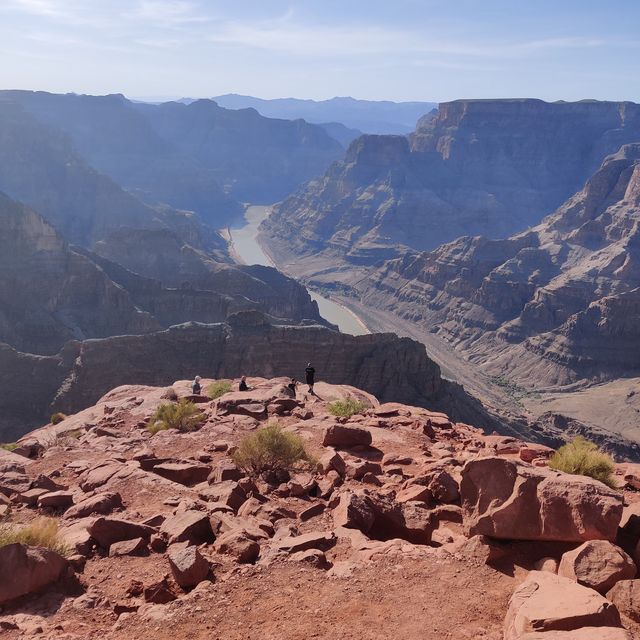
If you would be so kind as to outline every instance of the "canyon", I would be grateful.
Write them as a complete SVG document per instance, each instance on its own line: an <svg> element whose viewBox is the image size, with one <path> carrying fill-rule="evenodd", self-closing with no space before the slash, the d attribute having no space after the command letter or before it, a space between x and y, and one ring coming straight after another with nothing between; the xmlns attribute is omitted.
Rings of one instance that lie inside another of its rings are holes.
<svg viewBox="0 0 640 640"><path fill-rule="evenodd" d="M608 154L615 153L624 144L640 140L640 104L611 102L547 103L540 100L460 100L440 105L436 114L424 117L410 136L362 136L352 143L343 159L279 204L262 228L270 243L286 257L314 256L320 252L326 254L328 263L336 259L356 266L402 255L406 247L425 251L464 235L481 235L491 238L503 238L537 223L579 189Z"/></svg>

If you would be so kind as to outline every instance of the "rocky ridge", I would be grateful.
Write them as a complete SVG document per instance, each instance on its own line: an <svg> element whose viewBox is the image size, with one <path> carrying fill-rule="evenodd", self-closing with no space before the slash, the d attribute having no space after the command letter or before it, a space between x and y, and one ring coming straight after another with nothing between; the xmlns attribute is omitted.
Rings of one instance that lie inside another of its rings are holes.
<svg viewBox="0 0 640 640"><path fill-rule="evenodd" d="M169 387L123 386L108 393L94 406L24 436L13 453L0 450L0 509L19 527L45 515L59 521L59 537L69 546L69 558L16 544L0 549L0 569L15 578L0 589L0 625L8 639L34 634L71 640L99 635L114 638L209 636L299 638L313 632L337 637L401 635L409 640L442 638L454 627L458 636L488 640L553 640L557 638L632 640L640 630L636 599L640 540L637 465L619 466L616 490L588 478L558 473L546 468L550 449L510 437L490 436L435 411L396 403L384 403L354 387L318 383L315 395L288 392L285 379L249 378L250 392L230 392L215 401L191 396L189 381L177 381ZM316 462L280 476L249 476L230 456L243 438L273 420L302 437ZM197 402L205 416L201 427L193 432L161 431L153 435L144 427L158 405L185 397ZM328 402L347 396L362 401L369 407L347 419L329 415ZM411 606L412 616L393 614L393 608Z"/></svg>
<svg viewBox="0 0 640 640"><path fill-rule="evenodd" d="M289 318L294 323L304 321L322 323L317 307L303 287L270 268L224 265L198 254L188 265L186 259L169 271L174 275L165 279L168 285L136 274L146 271L162 276L163 269L154 266L155 261L164 259L165 269L169 253L157 246L146 253L138 246L134 273L92 252L71 246L38 213L0 193L0 340L20 351L48 355L55 354L70 340L81 340L119 335L143 334L186 321L220 322L240 310L255 309L280 318ZM188 254L183 247L175 246L177 254ZM147 231L145 237L154 236L153 232ZM144 259L151 263L144 268Z"/></svg>
<svg viewBox="0 0 640 640"><path fill-rule="evenodd" d="M505 377L524 388L541 390L583 382L591 383L631 376L640 369L637 353L640 340L635 323L640 292L638 241L640 214L640 145L627 145L608 158L577 194L532 230L501 240L491 240L481 237L463 237L430 253L411 254L387 263L357 285L365 305L380 305L435 332L488 374Z"/></svg>
<svg viewBox="0 0 640 640"><path fill-rule="evenodd" d="M185 377L208 374L220 378L244 375L302 375L306 362L312 360L324 380L334 383L352 383L382 398L440 407L463 419L501 426L484 409L459 386L442 378L438 367L427 355L422 344L390 334L354 336L339 333L322 326L294 326L275 322L259 312L249 311L234 314L225 323L209 324L189 323L142 335L121 336L69 343L55 356L34 356L0 345L0 383L5 392L1 395L2 423L5 439L44 419L53 411L74 412L90 405L111 388L119 385L137 383L157 385L167 384L178 375Z"/></svg>

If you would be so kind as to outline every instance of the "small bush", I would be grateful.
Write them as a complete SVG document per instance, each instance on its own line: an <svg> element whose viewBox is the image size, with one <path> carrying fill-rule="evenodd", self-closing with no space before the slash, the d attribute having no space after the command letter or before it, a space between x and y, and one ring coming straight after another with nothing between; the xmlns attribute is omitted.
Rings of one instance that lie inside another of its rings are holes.
<svg viewBox="0 0 640 640"><path fill-rule="evenodd" d="M259 475L266 472L275 471L289 471L294 469L298 463L311 463L312 459L306 451L304 441L300 436L283 431L279 425L271 424L244 438L232 456L235 463L251 475Z"/></svg>
<svg viewBox="0 0 640 640"><path fill-rule="evenodd" d="M69 547L58 538L58 524L55 519L47 518L40 518L25 526L6 524L0 525L0 547L15 543L20 543L31 546L45 547L54 551L62 555L68 555L70 551Z"/></svg>
<svg viewBox="0 0 640 640"><path fill-rule="evenodd" d="M178 403L163 404L158 407L150 419L147 425L147 429L153 434L165 430L173 428L183 432L194 431L205 421L205 414L194 404L185 399L181 399Z"/></svg>
<svg viewBox="0 0 640 640"><path fill-rule="evenodd" d="M52 425L56 425L63 421L63 420L67 418L65 414L60 412L56 412L51 415L50 421Z"/></svg>
<svg viewBox="0 0 640 640"><path fill-rule="evenodd" d="M328 406L329 413L335 416L349 418L354 415L362 412L369 407L364 403L352 397L347 397L346 399L335 401Z"/></svg>
<svg viewBox="0 0 640 640"><path fill-rule="evenodd" d="M607 454L603 452L593 443L580 436L562 446L551 457L549 461L549 467L553 469L571 474L587 476L597 480L612 488L616 488L614 476L615 466L614 460Z"/></svg>
<svg viewBox="0 0 640 640"><path fill-rule="evenodd" d="M18 443L15 442L11 443L1 444L0 447L1 448L8 451L13 451L18 447Z"/></svg>
<svg viewBox="0 0 640 640"><path fill-rule="evenodd" d="M207 387L207 396L212 399L216 399L229 392L232 390L232 382L229 380L217 380Z"/></svg>

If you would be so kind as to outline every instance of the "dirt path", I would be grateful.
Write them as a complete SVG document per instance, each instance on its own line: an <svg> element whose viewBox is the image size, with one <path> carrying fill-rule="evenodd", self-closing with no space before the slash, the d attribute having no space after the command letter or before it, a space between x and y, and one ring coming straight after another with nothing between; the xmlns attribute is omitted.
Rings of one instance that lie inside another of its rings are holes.
<svg viewBox="0 0 640 640"><path fill-rule="evenodd" d="M306 640L312 638L339 640L388 640L393 637L408 640L499 640L502 636L502 626L509 596L514 586L514 579L484 566L471 566L455 560L435 557L416 562L394 556L354 570L349 578L327 577L323 571L291 565L282 565L268 570L250 569L251 575L241 575L241 571L193 596L180 610L170 607L166 617L156 623L136 623L106 636L111 640L132 639L174 640L178 638L241 640Z"/></svg>

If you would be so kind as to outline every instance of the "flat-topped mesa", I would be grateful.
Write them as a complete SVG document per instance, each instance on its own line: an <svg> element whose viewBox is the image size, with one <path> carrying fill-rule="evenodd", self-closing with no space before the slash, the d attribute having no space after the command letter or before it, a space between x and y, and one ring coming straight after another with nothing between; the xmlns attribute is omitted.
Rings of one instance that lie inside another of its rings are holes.
<svg viewBox="0 0 640 640"><path fill-rule="evenodd" d="M323 251L335 261L336 254L347 262L373 264L378 260L404 254L407 246L417 250L429 250L463 235L483 235L490 238L505 237L536 224L580 188L608 154L614 153L623 145L640 141L640 105L628 102L602 102L552 103L529 99L520 100L463 100L440 104L437 113L424 116L409 139L409 153L401 136L364 136L353 142L343 162L334 163L323 176L306 184L298 192L276 206L272 218L263 224L263 238L277 256L290 263L296 256Z"/></svg>
<svg viewBox="0 0 640 640"><path fill-rule="evenodd" d="M415 135L433 128L460 126L466 120L475 118L496 119L518 123L526 118L555 117L575 117L587 119L595 122L605 123L612 129L627 124L632 120L640 117L640 105L627 101L605 101L587 100L575 102L558 101L551 103L532 98L512 99L461 99L440 103L434 116L427 114L418 121Z"/></svg>

